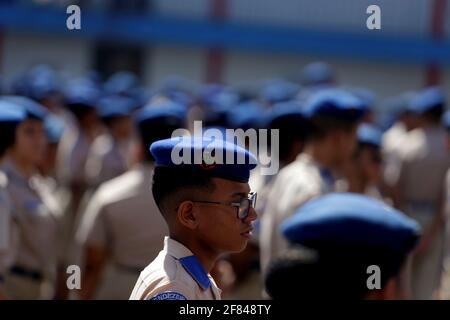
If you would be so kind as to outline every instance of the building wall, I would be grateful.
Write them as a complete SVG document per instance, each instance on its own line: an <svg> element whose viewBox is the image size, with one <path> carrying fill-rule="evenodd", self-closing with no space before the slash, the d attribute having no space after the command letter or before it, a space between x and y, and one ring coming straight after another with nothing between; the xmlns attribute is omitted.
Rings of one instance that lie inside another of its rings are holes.
<svg viewBox="0 0 450 320"><path fill-rule="evenodd" d="M418 88L423 85L425 74L425 67L416 65L402 65L386 63L368 62L326 57L292 55L286 54L268 54L246 51L234 51L226 52L223 78L226 83L238 85L249 85L258 81L279 76L291 78L299 73L302 67L307 63L322 58L329 63L336 69L341 83L356 86L367 86L379 94L380 99L404 91ZM3 50L0 55L1 59L0 67L6 83L10 82L14 77L36 63L47 63L71 75L81 75L92 67L92 57L93 44L90 40L75 38L64 38L53 36L42 37L35 35L16 33L6 33L3 42ZM206 73L205 50L197 47L188 47L160 45L154 47L146 46L143 79L147 85L156 85L167 76L177 74L196 82L204 81ZM444 75L445 88L450 92L450 70L445 70Z"/></svg>
<svg viewBox="0 0 450 320"><path fill-rule="evenodd" d="M0 71L3 75L6 83L9 83L14 77L28 69L31 66L38 63L46 63L59 70L65 71L72 75L77 76L81 75L91 67L91 55L92 49L90 41L86 39L62 37L56 36L43 36L21 33L16 33L8 32L4 34L2 48L0 54Z"/></svg>

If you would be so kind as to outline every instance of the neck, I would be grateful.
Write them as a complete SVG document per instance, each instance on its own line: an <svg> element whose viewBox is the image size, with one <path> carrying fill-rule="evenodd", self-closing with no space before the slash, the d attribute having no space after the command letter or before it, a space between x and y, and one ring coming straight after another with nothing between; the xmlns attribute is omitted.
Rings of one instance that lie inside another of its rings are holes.
<svg viewBox="0 0 450 320"><path fill-rule="evenodd" d="M195 256L199 261L202 266L207 273L210 273L214 265L220 254L212 250L196 239L186 236L179 234L171 234L169 237L181 243L189 249Z"/></svg>
<svg viewBox="0 0 450 320"><path fill-rule="evenodd" d="M305 147L304 153L309 155L313 160L326 169L330 169L328 170L333 171L336 169L336 166L331 156L330 157L330 152L329 148L325 143L319 142L310 142L312 143L308 143Z"/></svg>
<svg viewBox="0 0 450 320"><path fill-rule="evenodd" d="M27 161L22 158L15 153L11 153L11 159L15 167L16 167L17 171L27 178L29 178L35 173L35 169L34 165Z"/></svg>

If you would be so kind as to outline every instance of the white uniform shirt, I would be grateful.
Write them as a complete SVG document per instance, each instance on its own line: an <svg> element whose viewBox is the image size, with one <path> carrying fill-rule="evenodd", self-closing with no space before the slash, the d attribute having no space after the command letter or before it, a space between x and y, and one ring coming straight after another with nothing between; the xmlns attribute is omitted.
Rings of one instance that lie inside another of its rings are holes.
<svg viewBox="0 0 450 320"><path fill-rule="evenodd" d="M164 248L153 262L142 271L129 300L220 300L221 291L217 286L213 279L203 268L198 260L189 249L180 243L166 236L164 242Z"/></svg>
<svg viewBox="0 0 450 320"><path fill-rule="evenodd" d="M279 226L285 219L289 217L303 204L309 200L318 196L334 191L336 182L328 171L321 168L309 155L303 153L298 156L296 160L285 167L280 171L269 194L266 208L261 221L261 234L260 238L261 264L263 274L265 274L267 268L270 262L287 247L287 242L279 232Z"/></svg>
<svg viewBox="0 0 450 320"><path fill-rule="evenodd" d="M31 270L41 272L48 272L53 273L57 256L57 251L58 213L52 211L52 205L46 201L52 195L44 195L39 187L38 181L34 178L28 179L22 175L17 170L12 162L8 161L4 161L1 168L8 178L7 190L13 209L13 222L16 227L18 240L17 251L15 254L15 265Z"/></svg>
<svg viewBox="0 0 450 320"><path fill-rule="evenodd" d="M153 198L151 188L153 165L140 165L126 173L101 185L91 199L84 214L79 228L77 232L77 240L81 245L99 247L109 251L113 263L121 266L133 268L143 268L156 257L163 247L164 236L168 235L168 227Z"/></svg>

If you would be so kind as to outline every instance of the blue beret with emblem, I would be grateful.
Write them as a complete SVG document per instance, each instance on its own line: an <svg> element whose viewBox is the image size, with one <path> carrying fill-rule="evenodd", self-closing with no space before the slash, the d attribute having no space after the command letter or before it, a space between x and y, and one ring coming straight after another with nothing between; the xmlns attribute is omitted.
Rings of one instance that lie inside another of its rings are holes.
<svg viewBox="0 0 450 320"><path fill-rule="evenodd" d="M412 249L420 236L420 228L418 224L401 212L394 209L382 202L360 194L344 193L333 193L309 201L299 208L294 215L282 223L280 230L290 243L297 244L320 251L329 248L350 248L356 246L360 248L383 248L387 251L404 254Z"/></svg>
<svg viewBox="0 0 450 320"><path fill-rule="evenodd" d="M176 168L183 168L189 170L197 170L203 172L212 177L216 177L239 182L248 182L250 175L250 171L256 167L257 163L256 157L250 152L234 143L227 142L221 139L185 136L161 140L154 142L150 147L150 151L155 159L156 166L160 166Z"/></svg>

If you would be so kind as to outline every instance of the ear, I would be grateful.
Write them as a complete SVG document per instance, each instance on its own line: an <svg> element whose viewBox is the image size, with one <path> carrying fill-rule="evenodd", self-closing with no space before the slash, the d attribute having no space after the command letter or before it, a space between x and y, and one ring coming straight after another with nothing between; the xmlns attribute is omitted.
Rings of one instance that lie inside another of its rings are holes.
<svg viewBox="0 0 450 320"><path fill-rule="evenodd" d="M178 206L177 217L178 221L184 226L190 229L194 229L197 227L198 223L198 219L197 219L195 214L194 203L191 201L184 201Z"/></svg>

